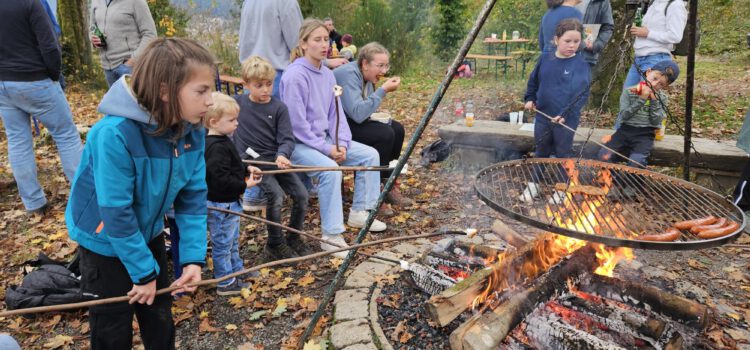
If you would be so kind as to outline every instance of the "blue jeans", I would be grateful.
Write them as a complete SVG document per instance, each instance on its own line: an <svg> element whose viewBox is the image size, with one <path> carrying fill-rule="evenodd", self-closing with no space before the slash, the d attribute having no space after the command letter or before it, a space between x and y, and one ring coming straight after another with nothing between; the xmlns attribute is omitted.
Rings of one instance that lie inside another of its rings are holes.
<svg viewBox="0 0 750 350"><path fill-rule="evenodd" d="M277 69L276 71L276 75L273 84L273 89L272 96L276 98L280 98L279 91L279 86L282 75L284 71L285 70L281 70Z"/></svg>
<svg viewBox="0 0 750 350"><path fill-rule="evenodd" d="M335 171L324 171L322 172L308 172L308 176L318 178L318 193L322 230L322 234L339 234L344 232L343 208L341 191L342 173ZM374 209L380 190L380 173L375 171L356 172L352 210L357 211ZM346 159L341 165L354 166L379 166L379 155L375 149L352 140L348 149ZM291 160L294 164L315 166L332 167L339 166L335 161L317 150L300 143L296 143Z"/></svg>
<svg viewBox="0 0 750 350"><path fill-rule="evenodd" d="M236 215L209 210L208 215L208 227L212 248L213 265L215 278L220 278L243 269L243 262L239 254L239 236L240 218ZM208 201L206 205L237 212L242 212L242 208L239 201L228 203L224 203ZM225 287L233 283L235 279L232 279L219 283L219 287Z"/></svg>
<svg viewBox="0 0 750 350"><path fill-rule="evenodd" d="M124 75L132 73L132 67L127 65L123 63L113 69L108 70L106 69L104 70L105 76L107 82L110 87L121 77Z"/></svg>
<svg viewBox="0 0 750 350"><path fill-rule="evenodd" d="M0 81L0 110L8 142L8 156L22 201L27 210L39 209L47 203L44 192L37 178L37 170L34 153L30 119L33 115L48 129L55 142L60 155L63 171L68 180L72 182L81 159L83 147L79 133L73 121L69 105L59 84L49 79L31 82L20 82Z"/></svg>

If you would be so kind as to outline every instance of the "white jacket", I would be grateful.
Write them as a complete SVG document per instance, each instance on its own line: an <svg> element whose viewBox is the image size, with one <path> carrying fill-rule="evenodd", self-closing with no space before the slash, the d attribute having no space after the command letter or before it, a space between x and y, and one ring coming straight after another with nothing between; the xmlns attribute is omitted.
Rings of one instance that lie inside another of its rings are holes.
<svg viewBox="0 0 750 350"><path fill-rule="evenodd" d="M682 39L687 20L687 12L683 0L673 0L667 9L665 17L665 9L670 0L655 0L649 7L643 18L643 26L648 28L649 32L646 38L637 37L634 44L634 48L636 57L647 56L659 53L670 53L673 49L674 45L680 42Z"/></svg>

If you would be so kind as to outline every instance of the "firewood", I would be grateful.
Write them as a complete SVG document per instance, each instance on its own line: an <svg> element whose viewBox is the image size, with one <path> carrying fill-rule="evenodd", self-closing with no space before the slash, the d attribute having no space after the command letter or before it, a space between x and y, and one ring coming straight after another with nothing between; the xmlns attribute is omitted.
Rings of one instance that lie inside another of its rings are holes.
<svg viewBox="0 0 750 350"><path fill-rule="evenodd" d="M540 316L531 316L527 321L527 333L530 339L534 340L535 345L543 349L568 349L572 350L576 349L607 350L624 350L626 349L614 343L603 340L558 320L553 320Z"/></svg>
<svg viewBox="0 0 750 350"><path fill-rule="evenodd" d="M548 272L536 278L529 288L513 295L507 302L496 308L491 312L487 312L473 322L461 325L450 335L450 342L452 350L460 350L497 349L500 343L512 329L516 327L539 303L547 300L555 293L558 288L563 288L568 278L574 278L585 271L591 271L597 266L597 261L593 247L587 246L571 254L569 258L552 267Z"/></svg>
<svg viewBox="0 0 750 350"><path fill-rule="evenodd" d="M594 196L606 196L607 192L603 188L595 186L587 185L569 185L565 183L555 183L555 190L568 193L575 194L584 194Z"/></svg>
<svg viewBox="0 0 750 350"><path fill-rule="evenodd" d="M651 310L668 316L698 330L702 330L708 325L709 315L707 307L691 300L671 294L656 288L629 281L592 274L590 283L584 283L580 286L580 290L641 308L638 304L643 303L649 305Z"/></svg>
<svg viewBox="0 0 750 350"><path fill-rule="evenodd" d="M498 219L494 221L492 225L491 230L502 239L509 244L514 247L519 248L527 244L529 240L515 231L502 221Z"/></svg>
<svg viewBox="0 0 750 350"><path fill-rule="evenodd" d="M489 267L476 272L467 278L439 294L432 296L425 306L432 320L441 326L445 326L467 309L486 286L487 279L494 274L493 279L503 282L508 285L514 285L526 278L533 278L544 271L541 266L536 270L530 267L541 265L537 260L544 259L549 263L557 262L547 256L540 256L545 254L547 245L553 238L554 234L547 234L539 237L520 249L503 252L498 261Z"/></svg>
<svg viewBox="0 0 750 350"><path fill-rule="evenodd" d="M572 309L590 314L596 316L599 321L605 324L609 327L619 332L629 332L629 330L638 332L633 336L646 336L655 340L659 340L668 325L663 321L645 316L631 310L626 310L610 304L604 299L593 302L582 298L578 296L570 296L561 301L561 304Z"/></svg>

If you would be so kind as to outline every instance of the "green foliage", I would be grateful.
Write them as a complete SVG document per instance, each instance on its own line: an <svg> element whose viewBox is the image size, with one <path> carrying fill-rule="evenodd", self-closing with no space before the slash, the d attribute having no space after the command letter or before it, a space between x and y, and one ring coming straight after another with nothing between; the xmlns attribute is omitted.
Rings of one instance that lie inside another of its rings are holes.
<svg viewBox="0 0 750 350"><path fill-rule="evenodd" d="M698 50L699 54L707 54L712 55L743 51L747 50L745 38L750 29L748 26L748 18L750 18L750 0L708 0L699 2L699 8L698 15L701 20L701 41Z"/></svg>
<svg viewBox="0 0 750 350"><path fill-rule="evenodd" d="M434 45L434 53L441 59L445 61L449 60L454 56L458 49L458 45L465 36L467 23L467 7L463 0L437 0L438 22L436 29L432 34Z"/></svg>
<svg viewBox="0 0 750 350"><path fill-rule="evenodd" d="M156 25L157 33L159 37L184 36L188 17L186 12L171 5L169 0L147 0L153 18Z"/></svg>
<svg viewBox="0 0 750 350"><path fill-rule="evenodd" d="M513 31L520 31L521 37L533 40L529 45L529 49L539 48L537 42L539 27L546 8L542 1L498 0L493 11L483 29L481 38L488 37L493 33L500 35L504 31L506 31L509 39ZM470 8L471 13L475 14L480 11L483 1L476 1Z"/></svg>

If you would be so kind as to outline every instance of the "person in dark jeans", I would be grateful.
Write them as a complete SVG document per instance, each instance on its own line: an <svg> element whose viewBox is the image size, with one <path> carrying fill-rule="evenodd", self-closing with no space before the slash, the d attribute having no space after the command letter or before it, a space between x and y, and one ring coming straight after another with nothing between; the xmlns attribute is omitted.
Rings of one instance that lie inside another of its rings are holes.
<svg viewBox="0 0 750 350"><path fill-rule="evenodd" d="M387 93L397 90L400 85L400 77L394 77L388 78L379 89L375 89L375 84L390 70L389 53L386 48L378 43L373 42L365 45L360 49L357 61L351 62L333 71L336 78L337 83L343 87L345 92L341 97L341 103L349 123L353 140L375 148L378 152L381 166L388 166L392 160L397 160L400 156L405 136L404 126L383 113L375 114ZM387 203L403 206L408 206L413 202L402 194L397 183L390 192L386 198ZM394 214L388 207L380 207L380 215ZM391 175L391 171L382 171L381 180L385 180Z"/></svg>
<svg viewBox="0 0 750 350"><path fill-rule="evenodd" d="M295 141L287 107L282 101L272 96L273 84L276 72L270 62L258 56L252 56L242 63L242 77L251 92L234 97L240 106L239 125L235 135L235 144L240 154L244 154L247 148L251 148L260 155L257 160L275 162L277 166L259 166L262 170L285 169L291 166L290 158L295 146ZM286 174L264 175L259 185L265 194L267 201L266 220L281 223L281 211L285 193L289 195L293 202L289 227L302 231L308 204L308 192L297 174ZM272 261L306 255L310 253L306 243L298 233L290 232L284 237L279 226L267 225L268 239L262 257L263 261Z"/></svg>
<svg viewBox="0 0 750 350"><path fill-rule="evenodd" d="M738 183L734 191L733 196L734 204L744 211L750 211L750 161L748 161L743 170ZM750 155L750 109L747 110L743 125L738 135L736 146Z"/></svg>

